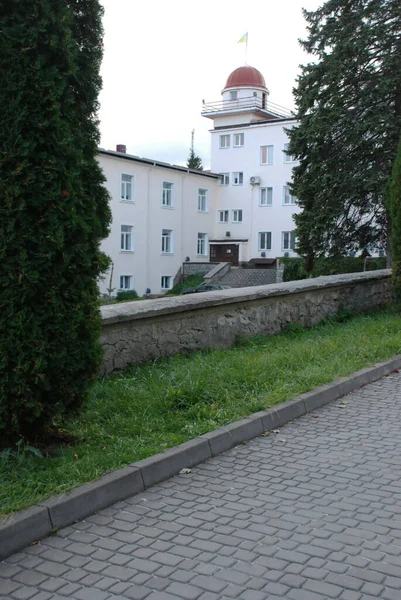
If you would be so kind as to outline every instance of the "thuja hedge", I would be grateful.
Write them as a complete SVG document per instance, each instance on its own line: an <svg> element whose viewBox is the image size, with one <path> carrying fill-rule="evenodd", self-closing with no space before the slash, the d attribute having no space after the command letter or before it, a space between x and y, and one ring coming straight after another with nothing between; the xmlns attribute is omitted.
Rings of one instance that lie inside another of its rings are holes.
<svg viewBox="0 0 401 600"><path fill-rule="evenodd" d="M98 143L97 99L101 84L99 70L102 54L101 10L97 0L75 0L71 3L57 0L15 0L0 4L0 329L0 445L20 436L32 439L52 423L56 415L70 412L78 408L84 399L89 384L96 374L101 358L97 279L107 265L107 259L99 250L100 240L107 235L110 219L108 195L103 185L104 179L96 159Z"/></svg>
<svg viewBox="0 0 401 600"><path fill-rule="evenodd" d="M386 257L368 258L365 262L365 259L360 257L348 257L328 258L320 258L316 259L311 276L314 277L346 273L360 272L366 270L373 270L386 268ZM283 281L288 281L304 279L309 277L304 267L304 260L301 258L280 258L280 263L284 265Z"/></svg>

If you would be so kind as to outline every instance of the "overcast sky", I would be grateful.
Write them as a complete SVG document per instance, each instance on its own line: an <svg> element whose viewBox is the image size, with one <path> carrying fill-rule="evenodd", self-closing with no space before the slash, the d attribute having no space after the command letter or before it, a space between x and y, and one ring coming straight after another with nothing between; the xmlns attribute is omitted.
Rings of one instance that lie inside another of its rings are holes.
<svg viewBox="0 0 401 600"><path fill-rule="evenodd" d="M219 101L226 80L231 71L245 63L245 45L237 43L244 33L249 32L247 64L258 68L265 77L271 101L290 109L294 107L292 91L299 69L298 65L308 63L309 57L301 50L298 39L307 36L302 9L314 10L322 4L322 0L250 0L240 3L233 0L154 0L150 2L140 2L133 0L101 0L105 9L104 30L103 89L100 96L101 147L114 150L117 143L126 144L128 153L177 164L186 164L191 140L191 130L195 128L195 150L202 158L205 168L210 167L210 134L212 121L200 116L203 101Z"/></svg>

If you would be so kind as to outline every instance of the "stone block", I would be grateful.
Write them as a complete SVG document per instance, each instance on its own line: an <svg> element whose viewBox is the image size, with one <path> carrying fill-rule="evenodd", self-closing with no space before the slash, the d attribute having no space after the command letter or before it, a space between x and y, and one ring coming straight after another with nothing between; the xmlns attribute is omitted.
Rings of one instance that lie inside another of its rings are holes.
<svg viewBox="0 0 401 600"><path fill-rule="evenodd" d="M212 455L215 456L243 442L253 438L264 433L262 422L259 416L252 416L201 436L202 439L207 440L210 445Z"/></svg>
<svg viewBox="0 0 401 600"><path fill-rule="evenodd" d="M50 533L52 526L47 508L37 506L33 506L26 510L20 511L10 516L0 520L0 559L5 558L11 554L16 552L29 544L46 536Z"/></svg>
<svg viewBox="0 0 401 600"><path fill-rule="evenodd" d="M41 506L46 507L49 511L53 529L64 527L101 509L105 508L134 494L143 490L144 486L140 470L130 466L105 475L99 479L83 485L66 494L56 496L41 503Z"/></svg>
<svg viewBox="0 0 401 600"><path fill-rule="evenodd" d="M191 467L204 461L212 456L209 443L202 437L184 443L174 448L169 449L164 452L135 463L131 466L141 470L145 488L149 487L179 473L180 470L187 467Z"/></svg>

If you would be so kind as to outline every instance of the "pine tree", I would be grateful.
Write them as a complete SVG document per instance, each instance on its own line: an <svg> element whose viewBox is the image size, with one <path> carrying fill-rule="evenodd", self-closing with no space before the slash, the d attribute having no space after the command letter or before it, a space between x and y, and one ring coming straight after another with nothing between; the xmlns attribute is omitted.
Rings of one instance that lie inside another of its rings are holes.
<svg viewBox="0 0 401 600"><path fill-rule="evenodd" d="M53 421L56 415L67 414L80 406L101 362L100 330L97 279L107 266L108 260L99 250L99 241L107 235L110 220L109 197L103 185L104 177L96 159L98 141L97 98L101 83L99 69L102 53L101 9L98 0L33 0L29 2L15 1L0 4L0 290L0 434L2 441L21 435L32 439Z"/></svg>
<svg viewBox="0 0 401 600"><path fill-rule="evenodd" d="M202 159L197 155L195 153L193 148L190 148L190 153L187 162L187 167L191 169L203 170Z"/></svg>
<svg viewBox="0 0 401 600"><path fill-rule="evenodd" d="M393 291L395 303L401 308L401 137L400 140L397 155L393 166L389 189L389 211L391 215L392 222L391 237L392 259L393 259L392 268Z"/></svg>
<svg viewBox="0 0 401 600"><path fill-rule="evenodd" d="M311 270L315 258L324 255L343 255L350 251L362 250L372 246L384 246L388 241L387 233L391 225L384 201L384 188L390 174L401 129L401 13L399 0L328 0L315 12L303 11L308 24L308 40L301 42L305 50L315 58L314 62L303 67L294 92L299 126L289 130L290 142L288 152L299 160L299 166L295 167L292 189L302 210L295 218L299 241L299 253L306 258L306 267Z"/></svg>

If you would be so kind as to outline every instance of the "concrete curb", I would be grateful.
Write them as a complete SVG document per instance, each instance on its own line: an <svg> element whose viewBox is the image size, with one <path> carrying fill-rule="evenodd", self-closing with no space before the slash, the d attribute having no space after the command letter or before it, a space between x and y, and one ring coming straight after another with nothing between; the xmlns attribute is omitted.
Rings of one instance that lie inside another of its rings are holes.
<svg viewBox="0 0 401 600"><path fill-rule="evenodd" d="M132 464L79 487L64 495L56 496L0 521L0 560L34 542L47 536L55 529L66 526L141 491L178 473L183 467L191 467L219 454L241 443L287 423L386 375L401 368L401 355L389 360L361 370L349 376L301 395L297 399L285 402L265 411L261 411L241 420L156 455Z"/></svg>

